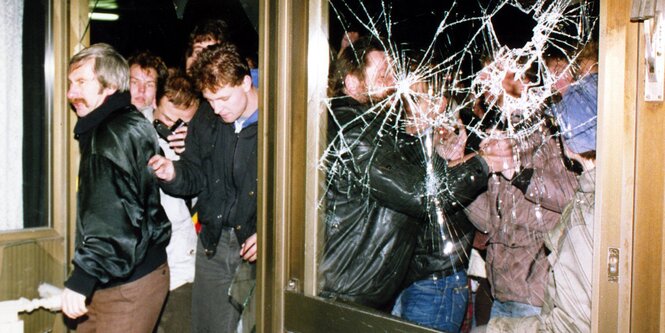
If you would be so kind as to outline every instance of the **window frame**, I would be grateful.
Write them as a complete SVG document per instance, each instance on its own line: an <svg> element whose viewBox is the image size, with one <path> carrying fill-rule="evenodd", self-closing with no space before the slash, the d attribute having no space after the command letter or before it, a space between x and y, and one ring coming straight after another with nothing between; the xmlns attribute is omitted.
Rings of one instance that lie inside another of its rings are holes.
<svg viewBox="0 0 665 333"><path fill-rule="evenodd" d="M75 189L75 174L71 167L72 163L77 157L73 155L73 148L75 144L71 132L75 118L69 109L66 97L66 82L67 60L69 56L69 37L76 34L76 26L84 27L87 22L83 22L80 16L69 16L68 13L83 9L87 19L87 2L79 0L70 2L70 7L60 1L48 0L46 31L46 42L44 62L45 76L45 107L47 111L46 119L48 132L46 141L48 156L46 168L48 172L47 188L48 194L46 201L47 226L4 231L0 232L0 243L32 240L47 239L66 236L67 222L72 215L76 204L71 201L75 197L69 189ZM78 24L68 24L69 18L78 19Z"/></svg>

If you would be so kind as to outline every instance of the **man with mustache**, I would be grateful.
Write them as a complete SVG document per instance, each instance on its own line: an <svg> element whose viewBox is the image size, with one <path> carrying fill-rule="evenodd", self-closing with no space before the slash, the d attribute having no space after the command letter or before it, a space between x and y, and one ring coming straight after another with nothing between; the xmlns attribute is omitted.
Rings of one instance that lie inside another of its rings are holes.
<svg viewBox="0 0 665 333"><path fill-rule="evenodd" d="M95 44L81 51L70 60L68 78L69 86L67 97L79 118L74 129L75 137L79 142L81 157L77 185L77 219L75 249L73 260L74 268L62 294L62 311L67 317L77 320L77 332L152 332L168 291L169 275L165 249L170 239L170 224L160 204L159 188L147 165L148 158L160 151L156 135L149 121L130 104L129 85L129 69L126 60L108 44Z"/></svg>

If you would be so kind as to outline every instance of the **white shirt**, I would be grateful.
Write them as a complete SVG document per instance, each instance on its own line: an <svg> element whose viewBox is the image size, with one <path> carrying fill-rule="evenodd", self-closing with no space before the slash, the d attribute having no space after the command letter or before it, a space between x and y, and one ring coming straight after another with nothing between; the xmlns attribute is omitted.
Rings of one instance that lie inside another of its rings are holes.
<svg viewBox="0 0 665 333"><path fill-rule="evenodd" d="M191 216L185 200L167 195L160 189L160 201L171 223L172 231L170 242L166 249L168 265L170 270L170 290L174 290L186 283L190 283L194 281L197 236ZM165 157L173 161L179 160L179 156L169 147L168 142L159 137L159 144L164 153ZM153 113L153 109L150 108L145 110L141 111L146 118L152 122L154 120Z"/></svg>

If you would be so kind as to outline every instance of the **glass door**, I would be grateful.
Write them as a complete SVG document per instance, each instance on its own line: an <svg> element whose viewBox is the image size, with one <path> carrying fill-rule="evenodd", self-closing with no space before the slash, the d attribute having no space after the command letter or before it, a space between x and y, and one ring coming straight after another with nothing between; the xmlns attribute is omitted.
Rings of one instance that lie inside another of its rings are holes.
<svg viewBox="0 0 665 333"><path fill-rule="evenodd" d="M574 195L583 166L565 154L565 134L571 131L570 123L560 123L565 89L598 70L599 3L588 1L484 1L460 2L340 0L336 1L292 2L287 6L265 4L261 20L272 28L261 36L266 74L262 85L265 102L273 112L262 120L266 129L264 163L262 204L265 209L263 235L265 263L263 296L266 304L284 304L264 309L262 315L283 322L285 331L338 331L362 327L368 330L431 330L433 325L418 325L435 310L408 300L419 285L454 285L455 294L467 294L437 308L462 312L457 330L470 326L471 300L481 297L520 301L539 313L546 300L545 292L550 264L545 239L560 221L561 214ZM473 155L483 155L491 169L484 186L501 194L486 193L484 188L466 193L457 176ZM509 144L510 157L497 164L485 157L492 154L489 144ZM534 184L551 184L537 193L520 191L518 184L522 176ZM504 266L514 255L533 264L524 272ZM522 291L510 289L522 273ZM590 305L577 313L589 322ZM266 272L284 263L285 270L274 275ZM475 289L484 276L489 284L489 289ZM434 300L442 298L436 292L419 296ZM265 290L270 286L283 287L286 293ZM485 263L471 261L476 250ZM597 104L595 95L584 95ZM595 121L595 116L589 116L585 124ZM591 288L585 290L590 302Z"/></svg>

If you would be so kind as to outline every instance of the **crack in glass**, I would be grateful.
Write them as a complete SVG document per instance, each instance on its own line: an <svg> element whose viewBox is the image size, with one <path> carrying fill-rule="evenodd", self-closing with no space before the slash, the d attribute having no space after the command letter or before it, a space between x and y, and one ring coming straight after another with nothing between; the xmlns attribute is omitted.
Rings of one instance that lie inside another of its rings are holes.
<svg viewBox="0 0 665 333"><path fill-rule="evenodd" d="M435 154L449 160L480 151L479 145L470 145L470 141L483 144L493 140L509 142L513 145L513 166L533 165L535 156L547 154L558 137L571 129L557 130L553 107L560 99L562 81L575 82L573 73L578 71L578 58L584 46L596 38L597 19L594 2L569 0L411 1L374 1L330 0L331 26L341 27L340 38L349 38L354 31L380 40L388 55L395 80L385 99L371 101L368 111L355 120L365 122L380 120L377 143L382 135L408 134L417 138L418 148L425 159L426 175L422 185L430 223L438 224L436 240L443 254L469 258L470 252L455 253L449 237L458 233L457 227L448 221L440 199L454 197L447 187L448 182L434 172L441 160L434 158ZM319 168L327 174L323 193L341 178L349 188L347 193L356 193L350 188L360 186L363 194L371 195L371 176L366 166L372 163L357 163L351 146L359 143L344 137L347 121L340 121L331 106L338 97L330 97L326 102L330 119L340 131L329 135L329 143L319 161ZM544 205L548 201L550 188L541 188L542 203L536 199L528 216L535 221L524 226L529 237L541 239L549 213ZM512 215L513 220L519 223L515 206L497 198L496 207L500 213ZM489 182L498 182L502 172L491 175ZM319 209L326 210L326 196L319 200ZM533 182L538 182L539 172L535 167ZM331 46L338 43L331 31ZM504 226L506 234L512 232L510 226ZM377 158L376 154L370 154L370 160ZM510 239L512 235L504 235L500 238ZM513 207L503 212L501 207Z"/></svg>

